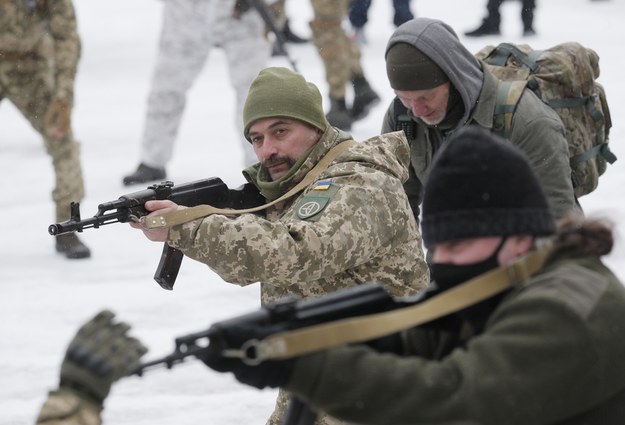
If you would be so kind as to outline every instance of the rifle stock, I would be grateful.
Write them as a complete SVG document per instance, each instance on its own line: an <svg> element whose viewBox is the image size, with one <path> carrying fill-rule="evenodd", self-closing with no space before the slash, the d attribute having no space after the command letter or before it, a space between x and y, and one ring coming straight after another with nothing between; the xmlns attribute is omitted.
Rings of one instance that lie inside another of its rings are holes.
<svg viewBox="0 0 625 425"><path fill-rule="evenodd" d="M244 185L237 189L231 189L219 178L213 177L175 186L171 180L150 186L146 189L121 196L116 200L102 203L98 207L97 213L92 217L81 219L79 203L72 202L70 206L70 219L61 223L51 224L48 228L49 234L54 236L74 232L81 232L85 229L94 228L114 223L124 223L137 220L148 213L144 206L145 202L152 200L171 200L177 204L191 207L197 205L208 204L220 208L226 207L237 209L247 208L262 205L265 201L256 188L249 184ZM154 276L155 280L162 288L172 290L181 265L183 254L178 250L164 244L159 264Z"/></svg>

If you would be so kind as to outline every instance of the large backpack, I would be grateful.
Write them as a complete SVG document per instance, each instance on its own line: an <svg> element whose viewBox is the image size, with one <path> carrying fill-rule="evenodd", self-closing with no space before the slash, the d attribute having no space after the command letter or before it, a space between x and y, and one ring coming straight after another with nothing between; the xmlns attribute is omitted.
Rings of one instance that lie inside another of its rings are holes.
<svg viewBox="0 0 625 425"><path fill-rule="evenodd" d="M544 102L556 111L564 124L566 138L569 144L569 150L573 184L576 196L580 197L593 191L597 186L599 176L605 172L607 164L616 161L616 156L609 150L608 141L611 119L604 89L596 80L599 75L598 55L594 51L575 42L568 42L543 50L534 50L527 45L500 44L496 47L488 46L479 51L476 55L500 81L498 89L494 121L494 132L505 138L509 135L514 111L525 87L529 88Z"/></svg>

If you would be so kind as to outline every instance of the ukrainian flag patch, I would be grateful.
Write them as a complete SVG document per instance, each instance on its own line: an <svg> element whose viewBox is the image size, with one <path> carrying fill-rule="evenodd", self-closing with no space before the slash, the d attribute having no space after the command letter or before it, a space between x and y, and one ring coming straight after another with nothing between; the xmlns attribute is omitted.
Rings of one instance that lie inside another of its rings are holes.
<svg viewBox="0 0 625 425"><path fill-rule="evenodd" d="M321 217L321 213L339 190L339 186L332 184L331 180L317 182L295 205L294 208L297 216L303 220L317 221Z"/></svg>
<svg viewBox="0 0 625 425"><path fill-rule="evenodd" d="M321 181L316 183L312 190L327 190L331 188L332 182L331 180L324 180L326 181Z"/></svg>

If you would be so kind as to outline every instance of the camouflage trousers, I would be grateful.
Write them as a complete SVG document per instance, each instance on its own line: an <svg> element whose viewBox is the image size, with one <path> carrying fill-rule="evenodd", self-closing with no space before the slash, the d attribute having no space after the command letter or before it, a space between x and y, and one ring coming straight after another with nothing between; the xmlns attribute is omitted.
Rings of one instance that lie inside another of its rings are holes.
<svg viewBox="0 0 625 425"><path fill-rule="evenodd" d="M278 396L275 409L271 416L265 425L281 425L283 417L287 409L290 398L289 394L283 390L280 390ZM347 423L337 420L322 413L318 415L314 425L347 425Z"/></svg>
<svg viewBox="0 0 625 425"><path fill-rule="evenodd" d="M141 162L154 167L164 167L172 157L175 142L186 104L186 94L202 70L212 48L217 46L223 49L227 62L230 82L235 94L235 110L231 117L241 142L246 166L258 162L253 150L244 137L242 112L249 88L261 69L267 66L271 53L271 47L265 36L264 23L257 12L253 9L243 14L240 19L232 18L234 1L230 0L165 0L158 54L148 99L146 119L142 139ZM205 93L207 97L218 103L223 102L211 93Z"/></svg>
<svg viewBox="0 0 625 425"><path fill-rule="evenodd" d="M5 98L12 102L30 123L36 131L42 135L47 153L51 156L55 175L55 186L51 194L56 206L56 221L62 221L68 219L70 214L69 206L72 201L81 201L84 196L84 186L79 155L79 145L73 137L71 129L64 138L57 138L47 135L44 129L43 120L47 109L52 97L54 85L54 70L49 59L33 55L26 55L22 57L0 62L0 101Z"/></svg>
<svg viewBox="0 0 625 425"><path fill-rule="evenodd" d="M362 75L363 71L360 62L360 51L358 46L346 33L342 26L342 22L347 15L350 0L311 0L314 16L310 24L312 32L313 41L324 64L330 97L339 99L345 97L346 86L355 75Z"/></svg>

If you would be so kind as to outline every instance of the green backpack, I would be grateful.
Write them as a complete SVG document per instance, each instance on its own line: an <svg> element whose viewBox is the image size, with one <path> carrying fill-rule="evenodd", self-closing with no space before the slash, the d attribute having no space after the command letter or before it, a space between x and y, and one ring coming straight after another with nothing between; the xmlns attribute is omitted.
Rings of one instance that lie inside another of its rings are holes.
<svg viewBox="0 0 625 425"><path fill-rule="evenodd" d="M598 55L593 50L574 42L568 42L543 50L534 50L527 45L500 44L496 47L488 46L479 51L476 55L500 81L498 89L493 131L503 137L508 138L515 109L525 87L529 88L544 102L556 111L564 124L565 135L568 140L573 183L576 197L580 197L593 191L597 186L599 176L605 172L608 163L613 163L618 158L609 150L608 139L611 122L610 114L603 87L595 80L599 75Z"/></svg>

